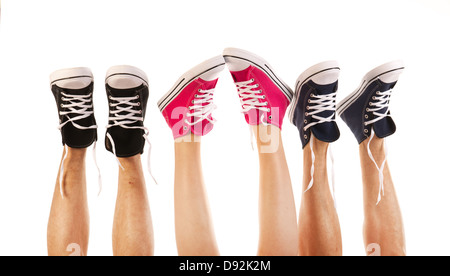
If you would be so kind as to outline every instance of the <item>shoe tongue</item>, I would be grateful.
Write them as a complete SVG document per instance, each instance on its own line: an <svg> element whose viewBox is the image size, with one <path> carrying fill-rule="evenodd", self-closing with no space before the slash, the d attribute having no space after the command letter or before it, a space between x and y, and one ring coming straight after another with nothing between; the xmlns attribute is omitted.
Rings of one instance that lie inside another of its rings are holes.
<svg viewBox="0 0 450 276"><path fill-rule="evenodd" d="M210 132L211 132L214 126L214 124L210 123L206 118L202 121L192 127L192 131L195 135L202 136L206 135ZM215 89L216 85L217 85L218 79L213 80L211 81L207 81L200 78L196 81L201 84L201 89L204 90L210 90ZM192 120L194 121L198 120L198 117L193 117ZM207 117L211 120L213 120L212 116L210 115ZM203 106L209 105L209 103L203 103Z"/></svg>
<svg viewBox="0 0 450 276"><path fill-rule="evenodd" d="M70 95L87 95L93 91L93 81L90 85L84 88L80 89L73 89L59 88L61 89L66 93Z"/></svg>
<svg viewBox="0 0 450 276"><path fill-rule="evenodd" d="M380 138L384 138L393 134L396 132L396 127L395 123L391 117L386 117L381 120L374 123L373 126L376 135ZM381 92L385 92L389 90L394 88L397 82L389 83L385 83L380 80L379 81L379 91ZM386 106L386 108L379 111L379 113L385 113L387 108Z"/></svg>
<svg viewBox="0 0 450 276"><path fill-rule="evenodd" d="M336 122L325 122L312 127L312 131L315 137L320 140L326 142L333 142L339 139L340 135ZM311 81L309 85L315 88L313 93L316 93L320 95L326 95L337 92L338 87L338 82L330 84L324 85L318 85ZM329 117L335 113L334 111L324 111L316 115L325 118Z"/></svg>
<svg viewBox="0 0 450 276"><path fill-rule="evenodd" d="M397 82L389 83L385 83L380 80L378 80L379 91L382 92L384 92L394 88L396 86Z"/></svg>
<svg viewBox="0 0 450 276"><path fill-rule="evenodd" d="M199 81L202 85L202 89L205 90L210 90L215 88L217 84L218 80L219 79L216 79L211 81L207 81L200 78L198 79L198 83Z"/></svg>
<svg viewBox="0 0 450 276"><path fill-rule="evenodd" d="M333 93L335 93L337 90L338 83L337 82L332 84L326 85L318 85L314 83L311 84L315 89L313 93L316 94L316 93L320 95L327 95ZM329 117L335 113L334 111L330 111L326 110L328 111L323 111L317 115L324 118L328 118ZM321 125L320 123L319 126Z"/></svg>
<svg viewBox="0 0 450 276"><path fill-rule="evenodd" d="M315 92L313 93L317 93L321 95L327 95L336 92L338 88L338 82L326 85L318 85L311 81L309 84L315 88Z"/></svg>
<svg viewBox="0 0 450 276"><path fill-rule="evenodd" d="M251 66L248 67L248 68L242 71L235 71L231 72L231 74L234 80L234 82L238 82L247 81L250 79L250 73L253 67Z"/></svg>
<svg viewBox="0 0 450 276"><path fill-rule="evenodd" d="M138 91L142 88L143 84L139 87L127 89L117 89L112 87L108 84L106 84L107 90L110 96L111 95L113 97L133 97L137 95L138 95Z"/></svg>

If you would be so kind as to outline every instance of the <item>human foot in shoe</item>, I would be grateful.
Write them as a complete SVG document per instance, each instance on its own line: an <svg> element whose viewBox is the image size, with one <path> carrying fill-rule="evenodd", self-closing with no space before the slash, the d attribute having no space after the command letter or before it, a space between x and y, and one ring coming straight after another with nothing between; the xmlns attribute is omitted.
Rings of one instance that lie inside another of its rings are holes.
<svg viewBox="0 0 450 276"><path fill-rule="evenodd" d="M319 140L325 142L330 143L339 139L340 133L337 125L335 121L336 117L336 97L338 86L338 81L340 70L338 63L335 61L328 61L316 65L310 68L300 75L297 80L293 103L290 110L289 116L291 121L299 130L303 148L309 143L312 135Z"/></svg>
<svg viewBox="0 0 450 276"><path fill-rule="evenodd" d="M241 49L231 48L224 49L223 55L237 87L243 111L246 120L249 125L255 125L266 124L273 125L281 129L286 110L292 100L293 94L292 90L275 74L271 66L263 59L254 54Z"/></svg>
<svg viewBox="0 0 450 276"><path fill-rule="evenodd" d="M193 68L181 76L167 94L158 102L158 106L164 117L172 132L175 139L185 136L192 133L198 136L203 136L209 133L213 128L215 121L212 116L212 112L216 107L213 102L214 91L220 74L223 70L225 66L225 62L222 56L217 56L202 63Z"/></svg>

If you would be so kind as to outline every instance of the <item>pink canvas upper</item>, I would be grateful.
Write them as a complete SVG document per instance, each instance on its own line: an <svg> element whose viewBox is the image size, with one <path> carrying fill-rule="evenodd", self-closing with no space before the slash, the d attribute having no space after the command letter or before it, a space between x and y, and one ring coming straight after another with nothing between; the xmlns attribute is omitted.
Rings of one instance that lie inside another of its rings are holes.
<svg viewBox="0 0 450 276"><path fill-rule="evenodd" d="M271 79L270 77L266 75L263 71L253 66L249 66L248 68L242 71L231 71L231 74L235 82L239 82L248 81L254 78L254 83L259 84L259 87L251 90L257 91L262 90L262 94L266 96L265 99L260 99L259 102L268 102L269 112L253 109L245 113L245 118L248 124L253 125L258 125L264 122L265 123L277 126L281 129L286 111L290 103L289 99L285 95Z"/></svg>
<svg viewBox="0 0 450 276"><path fill-rule="evenodd" d="M162 112L163 115L167 123L172 130L174 138L176 139L192 133L199 136L203 136L209 133L213 128L213 123L205 119L192 126L186 123L186 119L189 123L193 123L199 119L198 117L187 117L188 113L193 113L193 111L189 110L189 107L193 106L193 101L197 99L196 95L202 94L198 90L210 90L215 88L218 80L206 81L200 78L198 78L186 86L181 92ZM212 116L209 114L208 119L213 120ZM207 104L203 104L205 107Z"/></svg>

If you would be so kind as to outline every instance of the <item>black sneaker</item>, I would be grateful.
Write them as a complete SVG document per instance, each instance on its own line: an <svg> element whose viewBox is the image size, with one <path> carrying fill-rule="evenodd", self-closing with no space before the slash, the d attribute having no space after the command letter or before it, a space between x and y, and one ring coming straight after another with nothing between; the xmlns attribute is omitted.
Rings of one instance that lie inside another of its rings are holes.
<svg viewBox="0 0 450 276"><path fill-rule="evenodd" d="M64 147L79 148L87 148L94 143L94 159L99 175L99 187L101 192L101 177L99 168L96 161L96 156L95 147L97 139L97 127L94 115L93 100L93 89L94 85L92 72L87 68L72 68L59 70L51 74L50 79L52 91L56 101L59 114L59 126L62 136L62 142ZM68 153L67 149L61 163L59 180L61 196L64 198L64 163Z"/></svg>
<svg viewBox="0 0 450 276"><path fill-rule="evenodd" d="M373 130L378 138L384 138L394 134L396 130L396 126L391 116L389 107L392 90L395 86L399 78L399 76L404 70L404 64L400 61L394 61L378 67L368 73L363 79L361 84L356 91L351 94L338 104L337 112L351 130L360 144L371 136Z"/></svg>
<svg viewBox="0 0 450 276"><path fill-rule="evenodd" d="M50 78L51 82L51 89L55 98L58 110L59 118L59 126L62 136L62 143L72 148L86 148L93 144L97 139L97 127L94 115L93 100L93 89L94 85L92 72L87 68L72 68L59 70L51 74Z"/></svg>
<svg viewBox="0 0 450 276"><path fill-rule="evenodd" d="M117 157L129 157L143 153L148 131L144 126L144 121L147 103L149 95L148 81L145 73L139 69L131 66L115 66L108 70L105 82L109 105L109 122L107 129L105 143L106 149L111 152Z"/></svg>
<svg viewBox="0 0 450 276"><path fill-rule="evenodd" d="M309 143L312 135L321 141L330 143L339 139L340 133L336 121L336 95L338 87L338 81L340 70L338 63L335 61L328 61L316 65L310 68L300 75L297 80L293 103L291 107L289 116L291 121L299 130L303 148Z"/></svg>

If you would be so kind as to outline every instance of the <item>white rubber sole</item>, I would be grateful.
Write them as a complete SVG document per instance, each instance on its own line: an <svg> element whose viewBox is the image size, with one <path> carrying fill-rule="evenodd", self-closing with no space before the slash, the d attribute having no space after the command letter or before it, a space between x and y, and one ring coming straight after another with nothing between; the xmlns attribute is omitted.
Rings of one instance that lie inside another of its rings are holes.
<svg viewBox="0 0 450 276"><path fill-rule="evenodd" d="M308 81L313 80L316 84L323 85L332 83L338 80L340 69L338 61L326 61L313 66L308 69L301 74L298 78L296 82L295 91L292 103L289 112L289 119L293 124L294 115L296 107L298 103L300 91L302 86ZM321 78L321 74L326 74L329 73L334 73L331 79L329 78Z"/></svg>
<svg viewBox="0 0 450 276"><path fill-rule="evenodd" d="M179 78L171 89L162 97L158 103L158 107L161 112L178 96L185 87L194 81L199 78L205 78L206 81L216 79L225 67L225 61L223 56L217 56L208 60L207 60L191 69L185 73Z"/></svg>
<svg viewBox="0 0 450 276"><path fill-rule="evenodd" d="M78 67L74 68L70 68L58 70L54 72L50 75L50 86L55 84L62 88L71 89L81 89L86 87L92 83L93 79L93 75L90 69L86 67Z"/></svg>
<svg viewBox="0 0 450 276"><path fill-rule="evenodd" d="M123 65L115 66L108 69L105 79L105 83L109 84L112 87L119 89L125 89L134 88L139 86L143 84L148 87L148 78L145 72L138 68L133 66Z"/></svg>
<svg viewBox="0 0 450 276"><path fill-rule="evenodd" d="M233 59L237 59L241 61L245 61L249 63L249 66L252 65L258 68L266 73L285 95L288 99L290 103L293 97L293 93L291 88L280 78L275 74L273 68L269 64L269 63L262 58L250 52L241 49L233 48L226 48L223 53L226 62L229 63L233 62Z"/></svg>
<svg viewBox="0 0 450 276"><path fill-rule="evenodd" d="M385 77L389 74L394 74L398 77L399 74L405 69L403 61L397 60L399 61L395 61L387 63L375 68L365 75L361 83L357 89L352 93L342 100L337 106L337 113L340 117L362 94L369 85L375 81L379 79L383 80L383 77ZM396 80L391 80L392 82Z"/></svg>

